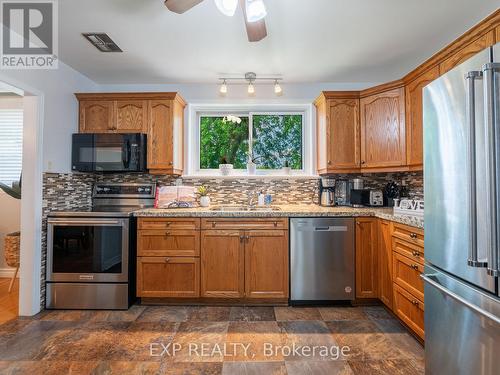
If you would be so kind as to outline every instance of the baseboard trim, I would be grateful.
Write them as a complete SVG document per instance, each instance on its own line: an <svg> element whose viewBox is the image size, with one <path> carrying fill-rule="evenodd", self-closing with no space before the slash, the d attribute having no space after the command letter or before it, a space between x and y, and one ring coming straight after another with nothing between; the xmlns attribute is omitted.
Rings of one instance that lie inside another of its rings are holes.
<svg viewBox="0 0 500 375"><path fill-rule="evenodd" d="M3 278L12 278L14 274L15 270L15 268L0 268L0 277ZM19 277L19 272L17 277L18 279Z"/></svg>

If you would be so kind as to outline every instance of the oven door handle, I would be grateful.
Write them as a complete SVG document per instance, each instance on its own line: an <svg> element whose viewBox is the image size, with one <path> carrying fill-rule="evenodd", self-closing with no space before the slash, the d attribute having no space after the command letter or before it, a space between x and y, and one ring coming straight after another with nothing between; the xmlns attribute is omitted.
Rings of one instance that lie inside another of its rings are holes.
<svg viewBox="0 0 500 375"><path fill-rule="evenodd" d="M63 225L116 225L123 224L123 221L117 220L82 220L60 219L48 219L48 223L52 224Z"/></svg>

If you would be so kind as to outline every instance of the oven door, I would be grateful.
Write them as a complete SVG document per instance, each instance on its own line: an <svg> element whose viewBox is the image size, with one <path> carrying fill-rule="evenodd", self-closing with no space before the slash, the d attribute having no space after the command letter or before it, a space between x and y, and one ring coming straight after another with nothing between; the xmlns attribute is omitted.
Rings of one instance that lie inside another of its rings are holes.
<svg viewBox="0 0 500 375"><path fill-rule="evenodd" d="M47 230L47 281L58 282L128 282L129 253L129 219L119 218L49 218Z"/></svg>

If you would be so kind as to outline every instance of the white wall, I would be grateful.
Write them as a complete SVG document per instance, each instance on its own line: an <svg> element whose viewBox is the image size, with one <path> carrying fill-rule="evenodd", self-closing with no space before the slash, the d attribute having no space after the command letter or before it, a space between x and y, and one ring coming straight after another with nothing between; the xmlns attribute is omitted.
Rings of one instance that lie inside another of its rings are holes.
<svg viewBox="0 0 500 375"><path fill-rule="evenodd" d="M28 91L35 91L44 97L43 158L43 170L54 172L69 172L71 168L70 154L71 150L71 134L78 131L78 105L74 92L97 91L97 85L85 76L74 70L63 63L59 62L59 69L55 70L3 70L0 74L0 80Z"/></svg>
<svg viewBox="0 0 500 375"><path fill-rule="evenodd" d="M255 87L256 91L255 97L249 97L246 91L248 87L244 84L228 84L228 93L225 98L219 95L219 86L216 84L167 84L145 85L100 85L99 90L105 92L133 92L154 91L179 92L184 99L189 103L196 104L200 103L204 104L213 103L246 103L250 104L257 103L312 103L321 91L336 90L360 90L377 85L379 83L348 83L288 84L282 83L283 95L278 97L273 93L274 85L256 83Z"/></svg>

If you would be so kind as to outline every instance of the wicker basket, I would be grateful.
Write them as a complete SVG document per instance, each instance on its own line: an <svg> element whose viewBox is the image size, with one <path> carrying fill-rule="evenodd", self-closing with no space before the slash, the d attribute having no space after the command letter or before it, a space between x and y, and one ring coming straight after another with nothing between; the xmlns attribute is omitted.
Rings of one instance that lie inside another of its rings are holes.
<svg viewBox="0 0 500 375"><path fill-rule="evenodd" d="M5 258L6 262L9 267L15 267L15 268L19 267L20 253L20 232L14 232L6 235L4 241L4 250Z"/></svg>

